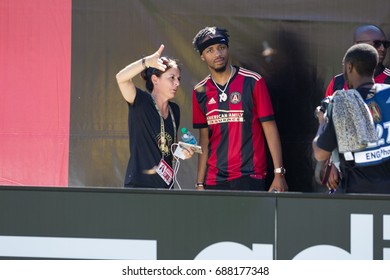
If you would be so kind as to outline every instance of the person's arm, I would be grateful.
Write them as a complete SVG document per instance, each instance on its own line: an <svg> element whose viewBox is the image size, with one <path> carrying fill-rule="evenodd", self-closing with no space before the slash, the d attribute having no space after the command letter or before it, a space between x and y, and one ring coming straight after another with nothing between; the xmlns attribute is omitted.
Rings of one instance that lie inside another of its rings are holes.
<svg viewBox="0 0 390 280"><path fill-rule="evenodd" d="M197 179L197 183L205 183L207 165L208 155L208 146L209 142L208 133L208 127L199 129L199 144L202 148L202 154L198 154L198 162ZM197 187L198 190L204 190L204 187Z"/></svg>
<svg viewBox="0 0 390 280"><path fill-rule="evenodd" d="M320 148L317 144L318 139L324 130L326 123L325 119L324 114L320 109L318 106L316 109L316 115L319 122L319 126L317 132L317 133L312 143L312 145L314 156L317 161L324 161L330 158L331 154L331 152L325 150Z"/></svg>
<svg viewBox="0 0 390 280"><path fill-rule="evenodd" d="M277 127L275 121L267 121L262 123L263 130L272 158L274 168L284 167L283 165L282 152L281 143ZM288 187L287 183L283 174L274 173L274 178L269 190L271 192L275 190L280 192L287 191Z"/></svg>
<svg viewBox="0 0 390 280"><path fill-rule="evenodd" d="M324 133L327 124L326 123L323 112L319 110L319 107L317 107L315 112L319 122L319 127L317 131L317 133L314 139L313 138L312 147L314 156L316 160L320 162L324 162L329 159L332 155L332 153L327 150L323 149L318 146L318 140L320 137L322 133ZM328 181L326 185L330 191L332 189L336 190L339 184L340 180L340 172L332 162L331 170L330 172Z"/></svg>
<svg viewBox="0 0 390 280"><path fill-rule="evenodd" d="M123 97L128 103L133 104L136 94L136 88L133 82L133 78L144 70L145 68L152 67L156 68L162 71L165 71L166 67L160 60L160 57L164 49L164 45L161 45L159 49L153 54L138 60L134 62L127 66L116 74L117 82Z"/></svg>
<svg viewBox="0 0 390 280"><path fill-rule="evenodd" d="M323 130L324 125L320 125L316 136L313 141L312 144L314 156L317 161L324 161L330 158L331 154L332 153L318 147L317 142L320 135Z"/></svg>

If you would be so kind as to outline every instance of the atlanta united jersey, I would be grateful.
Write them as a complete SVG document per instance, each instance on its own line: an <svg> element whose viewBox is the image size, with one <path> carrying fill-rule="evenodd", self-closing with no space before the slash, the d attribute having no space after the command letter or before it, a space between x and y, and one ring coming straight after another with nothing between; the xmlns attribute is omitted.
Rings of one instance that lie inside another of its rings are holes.
<svg viewBox="0 0 390 280"><path fill-rule="evenodd" d="M235 67L236 72L227 86L225 92L220 91L225 87L215 85L210 74L193 89L193 128L209 128L208 162L207 167L206 184L211 186L221 182L231 181L246 175L250 175L256 178L266 178L266 164L265 141L261 123L275 119L268 91L264 80L258 73L239 67Z"/></svg>
<svg viewBox="0 0 390 280"><path fill-rule="evenodd" d="M336 90L347 89L348 89L347 85L344 78L343 74L339 74L332 79L327 88L325 95L325 97L331 96ZM382 84L382 83L386 84L390 84L390 69L382 65L381 65L378 71L375 75L374 79L375 83Z"/></svg>

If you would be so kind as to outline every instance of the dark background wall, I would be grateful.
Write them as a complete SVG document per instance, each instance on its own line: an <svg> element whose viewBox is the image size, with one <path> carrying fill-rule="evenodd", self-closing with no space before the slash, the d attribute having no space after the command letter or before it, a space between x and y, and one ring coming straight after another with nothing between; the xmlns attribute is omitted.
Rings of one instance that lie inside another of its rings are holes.
<svg viewBox="0 0 390 280"><path fill-rule="evenodd" d="M72 10L72 82L69 185L121 187L128 158L127 107L118 89L114 75L126 65L146 54L152 54L162 42L166 46L164 54L176 57L183 63L182 86L176 100L182 110L181 126L191 127L191 88L208 73L208 69L191 46L193 36L204 26L220 26L228 29L231 36L230 52L232 63L257 71L264 76L270 92L282 141L285 165L288 171L287 180L292 191L324 191L314 181L314 163L312 159L311 144L317 125L312 112L322 98L324 91L332 76L340 72L342 56L352 42L352 34L355 27L363 23L379 24L386 32L390 32L390 1L377 1L374 6L372 2L362 1L169 1L138 1L74 0ZM197 158L182 162L178 178L182 188L191 188L195 180ZM277 51L272 57L263 57L264 44L268 44ZM140 79L137 85L144 87Z"/></svg>
<svg viewBox="0 0 390 280"><path fill-rule="evenodd" d="M17 0L0 2L0 79L0 185L89 186L121 188L128 158L127 106L120 93L114 75L125 66L144 55L152 54L162 42L166 45L164 55L177 57L182 63L182 85L176 99L182 110L181 126L191 128L191 91L193 86L208 74L208 69L191 46L192 37L203 27L216 25L227 28L231 34L230 54L232 63L257 71L265 78L271 96L282 141L284 160L287 170L287 180L292 191L317 192L325 191L314 182L314 165L310 145L316 129L313 111L321 99L332 76L340 72L342 56L351 44L353 31L359 24L372 23L381 26L389 37L390 33L390 2L385 0L370 1L336 0L324 1L294 0L271 1L227 0L206 1L170 0L63 0ZM195 179L197 158L181 163L178 178L182 188L192 188ZM262 52L266 43L277 51L270 57L263 57ZM143 87L142 80L137 78L138 86Z"/></svg>

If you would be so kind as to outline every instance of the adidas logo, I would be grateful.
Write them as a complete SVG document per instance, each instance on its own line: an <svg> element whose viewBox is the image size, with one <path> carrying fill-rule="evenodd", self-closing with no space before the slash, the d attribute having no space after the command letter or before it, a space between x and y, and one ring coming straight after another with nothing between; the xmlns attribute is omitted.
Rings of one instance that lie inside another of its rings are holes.
<svg viewBox="0 0 390 280"><path fill-rule="evenodd" d="M213 97L209 100L208 105L215 104L216 102L214 98Z"/></svg>

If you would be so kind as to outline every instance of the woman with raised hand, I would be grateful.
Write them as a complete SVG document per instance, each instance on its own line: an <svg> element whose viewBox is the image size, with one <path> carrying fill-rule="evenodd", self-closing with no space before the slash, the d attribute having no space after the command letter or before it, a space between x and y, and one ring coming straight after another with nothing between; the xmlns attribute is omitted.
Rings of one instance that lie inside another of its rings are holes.
<svg viewBox="0 0 390 280"><path fill-rule="evenodd" d="M116 76L117 81L121 92L128 105L129 110L128 119L130 154L124 185L125 187L148 188L169 188L173 185L174 173L174 159L171 148L172 144L177 142L177 133L180 122L180 110L177 104L171 101L175 96L180 85L181 71L177 60L161 56L165 45L161 45L159 49L153 54L142 58L130 64L120 71ZM135 86L132 78L141 73L142 78L145 80L146 91ZM186 150L184 152L188 157L192 156L193 152Z"/></svg>

